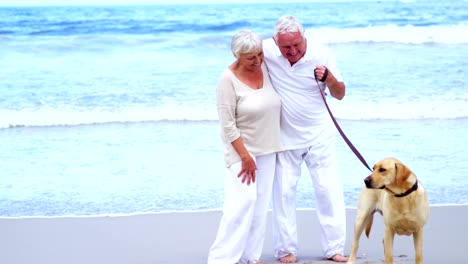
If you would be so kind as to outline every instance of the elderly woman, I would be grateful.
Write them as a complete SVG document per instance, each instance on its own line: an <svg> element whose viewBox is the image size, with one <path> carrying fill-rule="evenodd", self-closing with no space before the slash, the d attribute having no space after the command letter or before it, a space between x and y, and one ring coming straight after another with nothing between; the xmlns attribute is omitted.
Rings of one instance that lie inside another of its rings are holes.
<svg viewBox="0 0 468 264"><path fill-rule="evenodd" d="M254 264L260 264L259 259L263 249L267 212L270 199L275 171L276 152L281 151L282 147L280 141L280 114L281 102L279 97L273 88L263 58L262 39L254 32L247 30L242 30L232 37L231 49L236 61L223 72L217 90L217 106L224 149L224 157L226 165L225 188L225 199L223 213L216 239L210 250L208 258L208 264L232 264L237 263Z"/></svg>

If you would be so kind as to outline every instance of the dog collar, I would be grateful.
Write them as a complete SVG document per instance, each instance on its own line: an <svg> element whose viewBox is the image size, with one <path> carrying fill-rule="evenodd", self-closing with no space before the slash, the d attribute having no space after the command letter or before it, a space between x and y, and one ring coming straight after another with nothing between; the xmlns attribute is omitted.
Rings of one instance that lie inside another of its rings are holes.
<svg viewBox="0 0 468 264"><path fill-rule="evenodd" d="M410 189L403 193L399 194L395 194L395 197L404 197L410 194L414 191L418 189L418 181L415 182L415 183Z"/></svg>

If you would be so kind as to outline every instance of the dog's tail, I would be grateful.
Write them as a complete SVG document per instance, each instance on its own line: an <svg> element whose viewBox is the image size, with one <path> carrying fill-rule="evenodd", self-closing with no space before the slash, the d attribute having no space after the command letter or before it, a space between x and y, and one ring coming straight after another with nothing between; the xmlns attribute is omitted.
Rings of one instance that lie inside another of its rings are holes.
<svg viewBox="0 0 468 264"><path fill-rule="evenodd" d="M373 212L368 218L368 219L365 231L366 237L369 238L369 236L373 222L374 214Z"/></svg>

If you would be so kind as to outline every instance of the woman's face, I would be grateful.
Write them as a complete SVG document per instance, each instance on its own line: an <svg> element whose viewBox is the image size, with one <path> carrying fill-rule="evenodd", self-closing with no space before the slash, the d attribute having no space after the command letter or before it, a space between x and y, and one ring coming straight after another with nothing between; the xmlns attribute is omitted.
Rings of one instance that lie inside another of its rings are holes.
<svg viewBox="0 0 468 264"><path fill-rule="evenodd" d="M239 55L238 60L238 64L243 67L249 70L253 70L260 67L262 63L264 58L264 54L262 49L259 50L254 52L242 53Z"/></svg>

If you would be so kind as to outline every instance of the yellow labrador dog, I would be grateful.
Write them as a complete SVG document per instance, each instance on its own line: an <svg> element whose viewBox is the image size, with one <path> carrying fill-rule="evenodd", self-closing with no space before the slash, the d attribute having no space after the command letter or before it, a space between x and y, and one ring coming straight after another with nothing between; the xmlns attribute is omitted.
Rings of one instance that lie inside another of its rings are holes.
<svg viewBox="0 0 468 264"><path fill-rule="evenodd" d="M413 172L396 158L386 158L376 163L373 168L373 173L364 179L366 187L361 191L358 204L357 214L354 226L354 239L349 257L348 264L354 264L356 260L356 256L360 238L365 226L366 230L366 235L368 238L373 221L373 214L376 212L382 213L385 227L384 234L384 245L385 263L390 264L394 263L393 256L393 243L395 234L413 236L416 260L416 264L423 264L423 228L428 218L429 213L429 209L426 191Z"/></svg>

